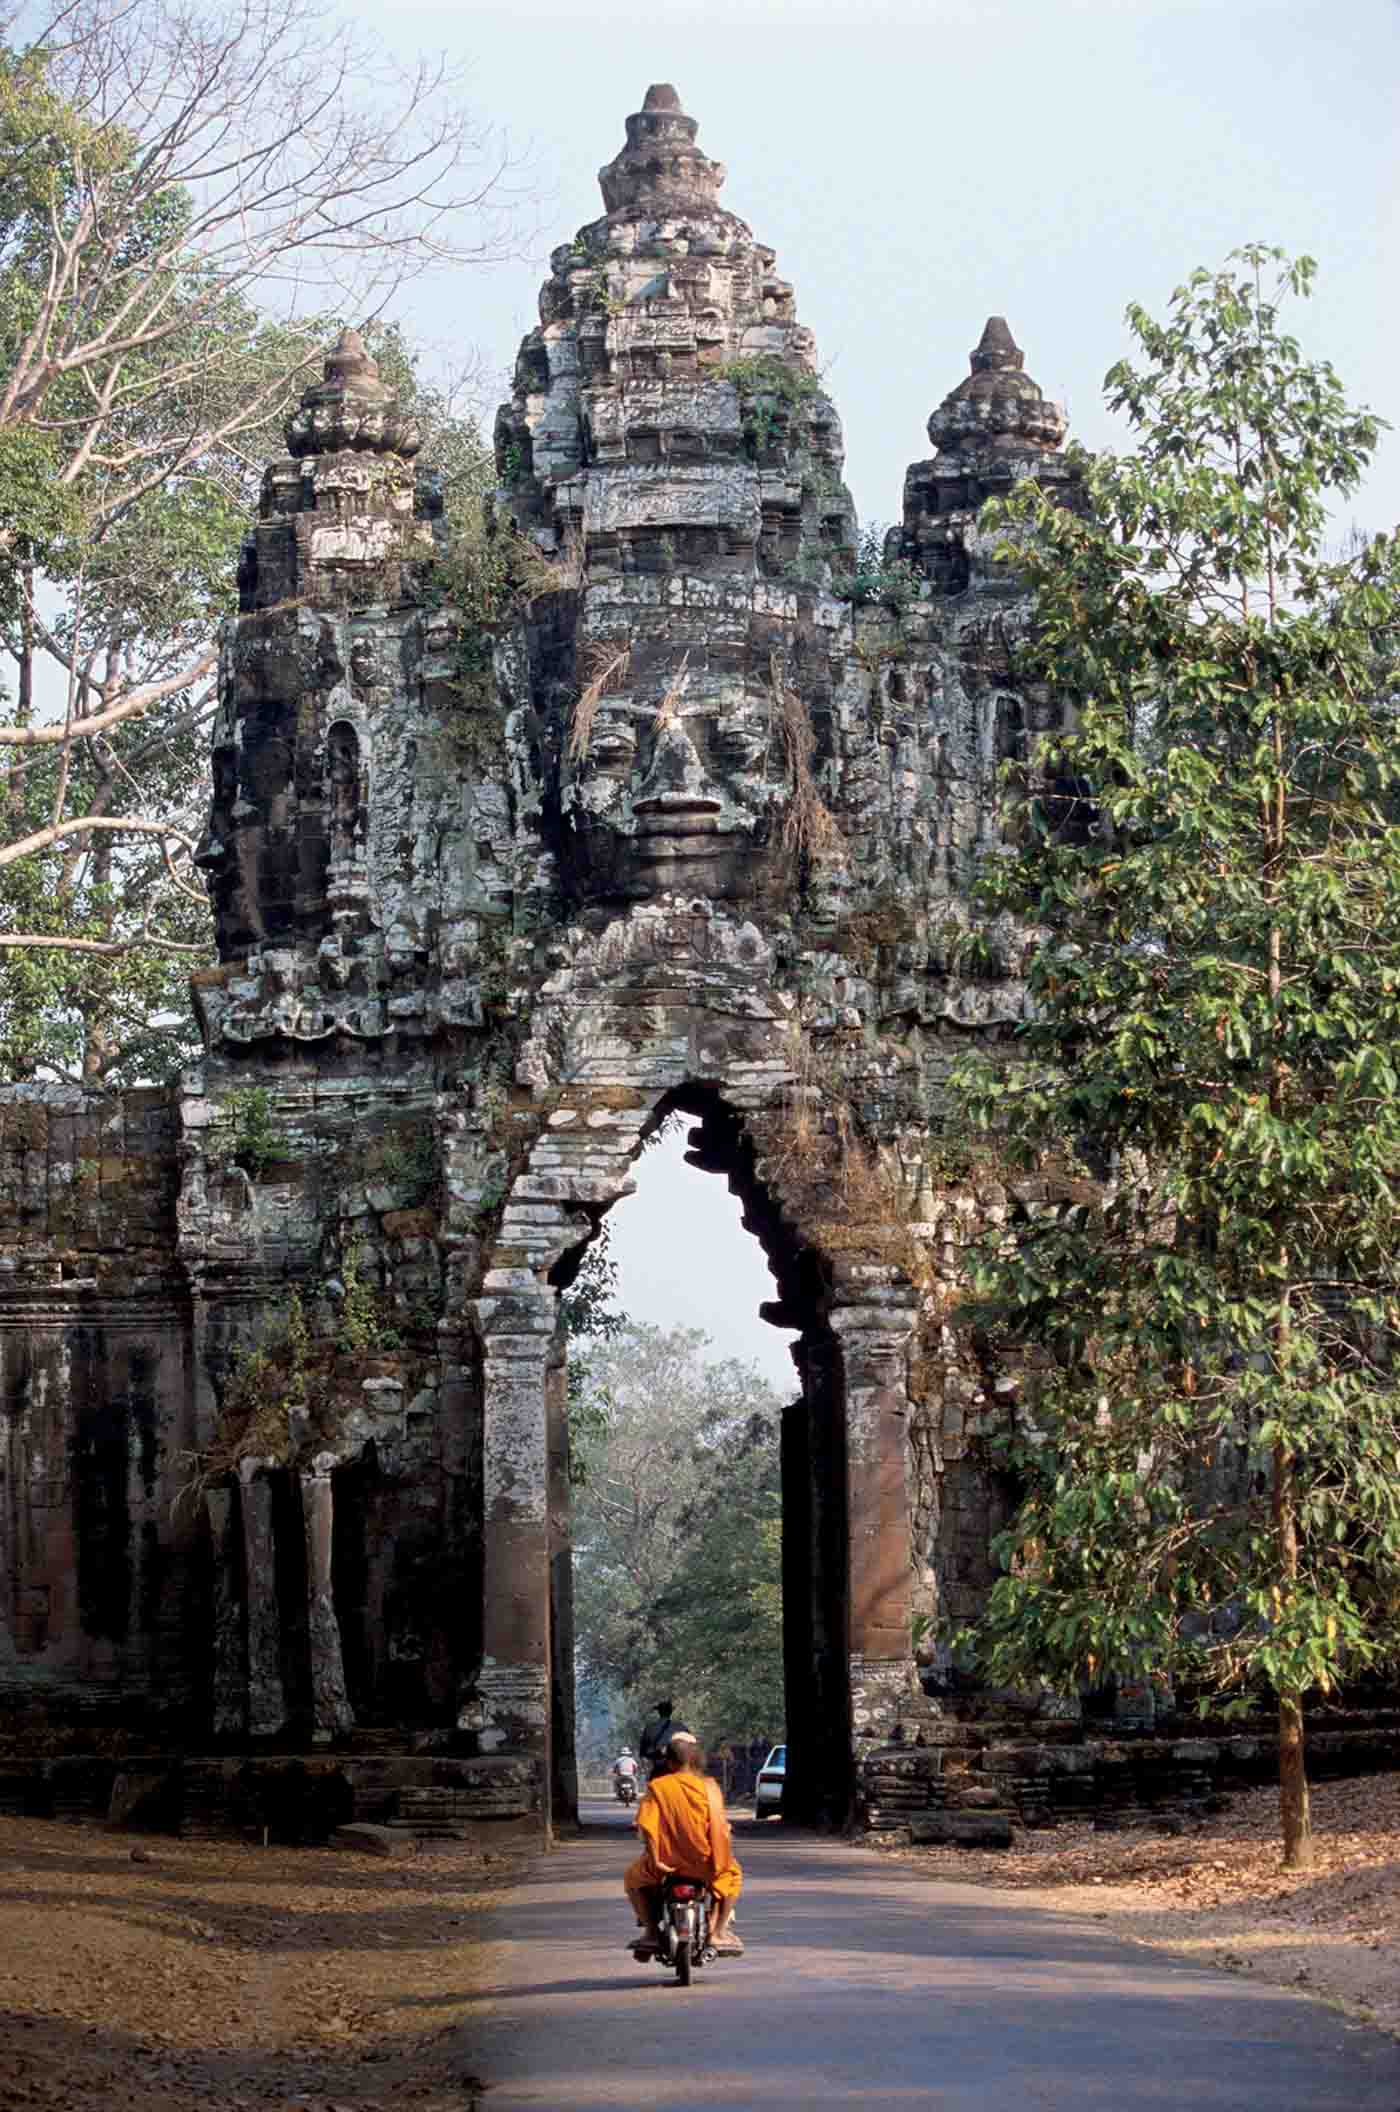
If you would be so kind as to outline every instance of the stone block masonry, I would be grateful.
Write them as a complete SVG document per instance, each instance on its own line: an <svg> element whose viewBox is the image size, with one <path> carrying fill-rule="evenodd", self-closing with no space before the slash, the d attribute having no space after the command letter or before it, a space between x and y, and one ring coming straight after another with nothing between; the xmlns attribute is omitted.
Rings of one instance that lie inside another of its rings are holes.
<svg viewBox="0 0 1400 2112"><path fill-rule="evenodd" d="M1039 1726L1041 1738L1005 1735L1010 1728L966 1713L962 1719L943 1715L916 1733L924 1742L869 1749L863 1757L859 1783L860 1823L873 1833L907 1830L914 1843L985 1847L1010 1846L1012 1825L1041 1830L1066 1821L1091 1819L1099 1830L1172 1829L1221 1809L1228 1793L1277 1781L1277 1752L1271 1726L1237 1728L1216 1736L1095 1735L1093 1729L1061 1721ZM1353 1712L1350 1720L1308 1732L1306 1765L1313 1780L1389 1770L1400 1764L1400 1723L1393 1712Z"/></svg>
<svg viewBox="0 0 1400 2112"><path fill-rule="evenodd" d="M198 855L214 905L219 962L193 979L205 1060L179 1093L99 1098L17 1086L0 1103L0 1527L0 1700L15 1727L174 1738L208 1757L185 1784L189 1812L218 1806L224 1767L248 1752L338 1753L365 1739L441 1739L457 1760L506 1769L491 1792L547 1821L572 1809L569 1474L558 1300L656 1124L685 1113L695 1160L730 1181L776 1277L771 1316L798 1333L783 1439L785 1650L793 1814L841 1824L856 1810L862 1756L927 1718L916 1662L980 1605L1006 1497L984 1447L1013 1394L956 1324L963 1250L980 1225L1027 1207L944 1123L941 1081L969 1034L995 1041L1022 1016L1024 936L977 928L968 886L1000 838L997 771L1056 719L1056 700L1019 687L1009 649L1025 605L978 530L982 501L1027 474L1074 503L1063 425L997 317L929 422L935 455L913 466L882 566L860 562L839 418L776 256L719 199L724 177L672 87L652 87L601 177L605 212L557 249L495 430L494 549L510 553L513 600L488 597L449 537L416 431L349 330L286 425L287 453L268 466L221 655L209 822Z"/></svg>

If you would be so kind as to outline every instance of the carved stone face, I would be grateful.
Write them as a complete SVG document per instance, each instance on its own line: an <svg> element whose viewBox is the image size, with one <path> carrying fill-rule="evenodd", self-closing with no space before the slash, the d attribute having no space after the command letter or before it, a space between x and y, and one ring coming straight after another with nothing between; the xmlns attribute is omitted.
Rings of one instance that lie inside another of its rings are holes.
<svg viewBox="0 0 1400 2112"><path fill-rule="evenodd" d="M786 786L786 764L777 720L767 696L755 696L733 677L690 681L682 676L658 698L633 687L599 699L581 754L566 747L559 782L563 866L569 891L581 899L643 900L682 891L725 900L749 898L772 889L778 877L774 849Z"/></svg>

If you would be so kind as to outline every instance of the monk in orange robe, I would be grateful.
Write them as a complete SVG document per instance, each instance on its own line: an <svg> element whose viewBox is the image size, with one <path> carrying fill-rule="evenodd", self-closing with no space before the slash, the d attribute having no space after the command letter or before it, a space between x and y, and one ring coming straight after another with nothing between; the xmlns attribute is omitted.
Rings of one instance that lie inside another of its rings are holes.
<svg viewBox="0 0 1400 2112"><path fill-rule="evenodd" d="M686 1731L675 1732L633 1820L643 1839L643 1851L627 1868L623 1883L642 1932L636 1946L637 1956L651 1955L659 1943L660 1888L665 1877L673 1874L708 1886L716 1901L710 1940L717 1953L740 1956L743 1944L729 1926L741 1888L742 1872L733 1854L731 1835L718 1785L704 1773L698 1742Z"/></svg>

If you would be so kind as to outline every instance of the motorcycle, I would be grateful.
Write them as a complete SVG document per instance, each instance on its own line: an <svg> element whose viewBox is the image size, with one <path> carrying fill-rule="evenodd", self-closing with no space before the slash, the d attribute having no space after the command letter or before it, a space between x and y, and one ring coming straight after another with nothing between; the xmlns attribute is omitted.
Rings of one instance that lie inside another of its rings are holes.
<svg viewBox="0 0 1400 2112"><path fill-rule="evenodd" d="M636 1777L623 1775L614 1779L614 1790L616 1798L625 1808L629 1808L637 1803L638 1793Z"/></svg>
<svg viewBox="0 0 1400 2112"><path fill-rule="evenodd" d="M710 1895L705 1883L671 1876L664 1881L659 1922L662 1943L656 1957L663 1967L674 1969L679 1986L691 1985L692 1971L711 1961L716 1955L710 1943Z"/></svg>

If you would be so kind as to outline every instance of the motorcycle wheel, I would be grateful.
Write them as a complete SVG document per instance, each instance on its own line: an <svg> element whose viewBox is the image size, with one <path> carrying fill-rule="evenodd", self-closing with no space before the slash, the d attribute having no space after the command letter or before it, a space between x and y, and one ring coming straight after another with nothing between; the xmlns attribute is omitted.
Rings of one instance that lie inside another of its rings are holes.
<svg viewBox="0 0 1400 2112"><path fill-rule="evenodd" d="M678 1981L681 1986L691 1985L692 1965L692 1953L691 1940L688 1936L677 1940L675 1947L675 1969Z"/></svg>

